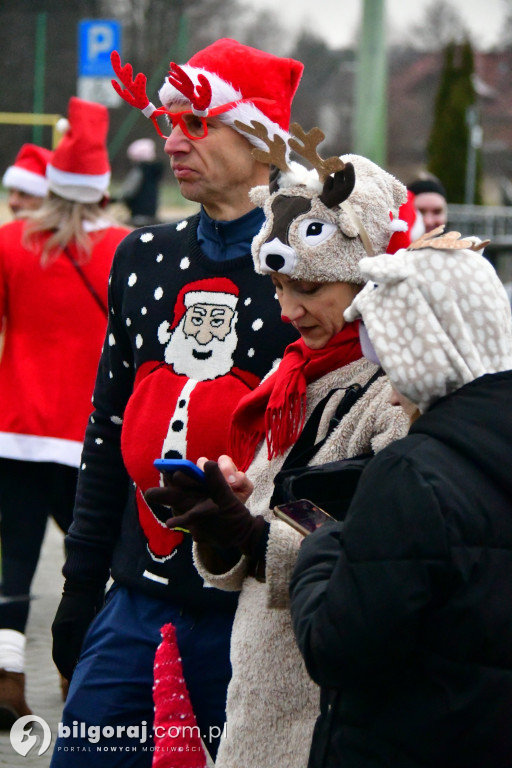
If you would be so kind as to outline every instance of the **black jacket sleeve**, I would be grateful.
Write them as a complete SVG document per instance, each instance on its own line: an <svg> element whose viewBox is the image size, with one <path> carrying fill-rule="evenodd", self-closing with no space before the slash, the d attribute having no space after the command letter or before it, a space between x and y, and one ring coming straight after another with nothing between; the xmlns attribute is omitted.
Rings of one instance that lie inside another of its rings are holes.
<svg viewBox="0 0 512 768"><path fill-rule="evenodd" d="M427 610L447 567L449 552L445 527L439 504L433 489L402 451L390 445L370 463L363 473L345 522L323 528L307 537L302 546L291 583L291 608L295 634L309 672L314 681L325 687L357 686L369 675L384 675L406 655L414 652L422 615Z"/></svg>
<svg viewBox="0 0 512 768"><path fill-rule="evenodd" d="M121 432L124 409L133 389L133 355L129 338L121 318L122 290L125 281L116 277L118 253L123 248L121 243L114 259L109 285L109 317L105 340L99 364L93 399L94 410L87 426L82 455L73 521L66 538L66 549L67 555L63 570L64 577L75 581L88 582L101 586L105 584L109 577L113 548L118 537L129 486L129 478L124 465L121 453Z"/></svg>

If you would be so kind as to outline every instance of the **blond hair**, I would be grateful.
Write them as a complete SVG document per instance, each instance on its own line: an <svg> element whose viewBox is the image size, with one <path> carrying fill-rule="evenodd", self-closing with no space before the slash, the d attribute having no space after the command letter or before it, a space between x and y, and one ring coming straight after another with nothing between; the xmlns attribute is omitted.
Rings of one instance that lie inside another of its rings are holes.
<svg viewBox="0 0 512 768"><path fill-rule="evenodd" d="M79 261L83 263L88 261L90 257L92 246L91 240L84 227L85 222L96 223L100 218L105 219L105 214L99 203L82 203L64 199L51 192L39 209L27 215L27 223L23 237L25 246L34 250L40 243L40 235L49 234L45 239L41 252L41 265L46 266L57 259L61 252L72 243L76 249Z"/></svg>

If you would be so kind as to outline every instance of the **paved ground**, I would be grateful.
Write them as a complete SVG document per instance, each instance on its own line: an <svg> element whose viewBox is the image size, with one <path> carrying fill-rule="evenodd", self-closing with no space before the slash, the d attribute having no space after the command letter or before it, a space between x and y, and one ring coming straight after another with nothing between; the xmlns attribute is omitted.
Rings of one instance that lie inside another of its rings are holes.
<svg viewBox="0 0 512 768"><path fill-rule="evenodd" d="M27 662L26 674L27 680L27 702L35 715L42 717L51 727L53 745L62 710L62 704L58 674L51 657L51 643L50 628L60 597L62 582L61 570L63 562L63 536L51 520L48 525L42 554L34 580L32 590L34 597L32 602L27 633L27 644L26 648ZM38 746L25 757L17 754L11 745L8 732L0 732L0 766L48 768L52 751L52 746L41 756L37 756ZM32 733L36 734L36 725Z"/></svg>

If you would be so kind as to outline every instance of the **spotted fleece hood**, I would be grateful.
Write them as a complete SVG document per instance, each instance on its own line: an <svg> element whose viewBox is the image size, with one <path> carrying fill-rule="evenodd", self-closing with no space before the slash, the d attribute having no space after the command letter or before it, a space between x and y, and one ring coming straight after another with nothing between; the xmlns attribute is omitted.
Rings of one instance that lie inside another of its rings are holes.
<svg viewBox="0 0 512 768"><path fill-rule="evenodd" d="M470 238L459 240L459 233L450 233L434 238L426 236L406 250L362 259L359 265L363 276L368 282L344 314L348 322L362 316L368 334L383 368L396 389L414 403L422 413L436 400L487 373L494 373L512 368L512 325L510 304L504 288L491 264L476 251L483 246Z"/></svg>

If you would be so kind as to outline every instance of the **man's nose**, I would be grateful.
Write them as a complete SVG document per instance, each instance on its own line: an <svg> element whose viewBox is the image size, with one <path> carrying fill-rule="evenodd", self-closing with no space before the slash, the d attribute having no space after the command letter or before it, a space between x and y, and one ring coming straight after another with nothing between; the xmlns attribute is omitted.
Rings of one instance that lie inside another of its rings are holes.
<svg viewBox="0 0 512 768"><path fill-rule="evenodd" d="M165 140L164 150L171 158L173 155L178 153L189 152L191 143L184 133L179 125L173 127L169 137Z"/></svg>
<svg viewBox="0 0 512 768"><path fill-rule="evenodd" d="M435 228L437 225L436 217L434 214L428 213L424 213L423 216L424 223L426 231L428 232Z"/></svg>
<svg viewBox="0 0 512 768"><path fill-rule="evenodd" d="M11 209L16 210L20 208L21 204L20 196L17 191L10 191L8 195L8 204Z"/></svg>

